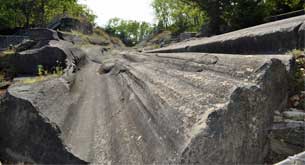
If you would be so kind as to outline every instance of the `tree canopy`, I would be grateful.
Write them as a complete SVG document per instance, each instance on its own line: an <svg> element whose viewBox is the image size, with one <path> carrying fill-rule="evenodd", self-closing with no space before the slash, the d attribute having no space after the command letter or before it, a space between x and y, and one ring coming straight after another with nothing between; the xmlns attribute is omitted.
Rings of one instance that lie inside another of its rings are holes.
<svg viewBox="0 0 305 165"><path fill-rule="evenodd" d="M206 12L202 10L197 6L199 5L188 3L187 5L184 1L178 0L154 0L152 4L152 6L155 12L157 20L158 20L157 25L160 30L169 30L175 33L180 33L186 31L199 31L201 27L207 18L206 16Z"/></svg>
<svg viewBox="0 0 305 165"><path fill-rule="evenodd" d="M144 22L140 22L132 20L125 20L117 18L112 18L114 19L110 19L107 24L105 29L106 31L107 32L115 36L120 38L127 46L132 46L134 45L145 38L146 36L150 34L152 30L152 26L148 23Z"/></svg>
<svg viewBox="0 0 305 165"><path fill-rule="evenodd" d="M1 0L0 7L0 25L10 28L19 27L39 26L41 27L45 26L45 25L58 17L64 16L79 17L85 17L89 22L94 23L96 16L84 5L78 4L76 0Z"/></svg>
<svg viewBox="0 0 305 165"><path fill-rule="evenodd" d="M288 12L305 8L304 7L304 0L154 0L152 5L155 11L159 26L172 31L183 31L199 29L200 25L204 24L207 28L207 32L213 34L218 34L247 27L256 25L264 22L264 18L269 16Z"/></svg>

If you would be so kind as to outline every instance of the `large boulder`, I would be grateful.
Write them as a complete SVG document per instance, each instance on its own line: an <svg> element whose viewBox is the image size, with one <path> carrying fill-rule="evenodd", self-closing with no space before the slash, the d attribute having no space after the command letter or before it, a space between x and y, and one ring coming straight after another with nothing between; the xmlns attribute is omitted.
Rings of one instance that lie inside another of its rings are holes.
<svg viewBox="0 0 305 165"><path fill-rule="evenodd" d="M0 129L1 134L0 137L0 159L15 162L35 163L42 164L88 164L74 155L73 155L67 146L63 145L61 135L61 131L56 124L51 121L43 114L38 112L31 102L26 99L30 94L22 96L22 90L28 92L46 91L52 89L52 93L47 93L53 96L47 99L53 99L54 94L63 98L67 89L64 83L58 79L47 82L47 84L37 85L32 89L25 86L13 90L9 89L9 91L4 98L0 99L0 120L1 124ZM44 88L44 90L40 89Z"/></svg>
<svg viewBox="0 0 305 165"><path fill-rule="evenodd" d="M44 70L50 71L54 71L56 67L66 68L72 66L76 66L74 65L85 58L84 53L80 49L74 48L72 44L68 42L64 41L59 41L53 40L48 42L48 44L40 48L27 50L20 52L18 52L10 58L10 63L15 67L17 73L21 75L37 75L38 71L38 67L39 65L43 66Z"/></svg>

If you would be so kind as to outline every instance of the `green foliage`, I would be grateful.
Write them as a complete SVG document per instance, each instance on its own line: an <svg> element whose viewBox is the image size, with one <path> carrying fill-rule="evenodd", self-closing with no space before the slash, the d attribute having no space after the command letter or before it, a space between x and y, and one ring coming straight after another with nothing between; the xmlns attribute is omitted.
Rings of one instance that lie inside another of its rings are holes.
<svg viewBox="0 0 305 165"><path fill-rule="evenodd" d="M177 32L179 33L185 31L199 30L203 23L205 27L206 34L219 34L264 23L264 18L274 15L288 12L296 10L305 9L304 0L154 0L152 5L155 11L158 22L158 28L164 28L173 32Z"/></svg>
<svg viewBox="0 0 305 165"><path fill-rule="evenodd" d="M26 78L21 81L21 83L26 84L34 84L42 81L49 80L47 79L51 77L49 76L37 76L39 77L34 77Z"/></svg>
<svg viewBox="0 0 305 165"><path fill-rule="evenodd" d="M4 55L14 55L15 54L15 50L11 49L12 50L6 50L2 52Z"/></svg>
<svg viewBox="0 0 305 165"><path fill-rule="evenodd" d="M37 73L39 76L43 76L44 74L44 70L45 72L43 65L38 65L37 68Z"/></svg>
<svg viewBox="0 0 305 165"><path fill-rule="evenodd" d="M298 10L304 9L305 6L304 2L305 4L304 0L266 0L265 5L267 7L268 13L269 15L273 15L280 14L293 11Z"/></svg>
<svg viewBox="0 0 305 165"><path fill-rule="evenodd" d="M152 6L155 12L156 16L158 20L158 24L157 26L158 30L169 30L175 33L179 33L187 31L199 31L204 23L207 19L206 14L206 12L202 10L198 7L198 5L187 3L189 4L187 4L180 0L154 0L152 4Z"/></svg>
<svg viewBox="0 0 305 165"><path fill-rule="evenodd" d="M145 22L139 22L131 20L124 20L117 18L112 18L114 19L110 19L107 24L105 30L112 35L117 37L121 39L127 46L133 46L137 43L142 40L151 33L152 29L151 25Z"/></svg>
<svg viewBox="0 0 305 165"><path fill-rule="evenodd" d="M298 91L304 91L305 89L305 52L300 50L294 50L288 54L292 54L296 62L296 68L293 79L294 79L295 85L295 90Z"/></svg>
<svg viewBox="0 0 305 165"><path fill-rule="evenodd" d="M9 28L19 27L40 26L45 26L56 18L63 16L69 16L79 18L85 18L92 23L93 23L96 17L86 6L78 4L76 0L1 0L0 7L0 25Z"/></svg>
<svg viewBox="0 0 305 165"><path fill-rule="evenodd" d="M5 77L4 73L0 72L0 83L5 81Z"/></svg>
<svg viewBox="0 0 305 165"><path fill-rule="evenodd" d="M37 75L40 76L46 76L50 74L48 73L53 73L53 75L62 76L64 74L64 70L60 63L58 61L57 64L51 71L48 71L46 68L45 70L43 65L38 65L37 68Z"/></svg>

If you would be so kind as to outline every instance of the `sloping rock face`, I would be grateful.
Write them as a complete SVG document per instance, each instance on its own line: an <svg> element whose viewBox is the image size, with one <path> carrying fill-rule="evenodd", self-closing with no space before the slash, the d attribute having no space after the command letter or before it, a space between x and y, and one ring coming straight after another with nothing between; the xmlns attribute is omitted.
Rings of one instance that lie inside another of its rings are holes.
<svg viewBox="0 0 305 165"><path fill-rule="evenodd" d="M86 58L84 52L65 41L57 40L53 40L56 38L43 38L47 40L36 40L37 43L44 41L48 41L47 45L18 53L10 56L10 61L11 65L15 65L18 74L37 75L37 65L43 65L46 70L51 69L56 66L59 66L59 61L65 69L65 73L59 80L58 78L39 83L26 85L18 83L9 89L5 96L0 98L0 133L0 144L1 148L0 153L0 159L5 160L10 160L14 162L41 163L46 164L87 164L87 162L77 157L71 153L66 145L62 141L62 132L54 122L37 110L37 106L38 100L45 99L46 102L54 102L59 103L56 97L64 100L60 106L68 110L68 106L64 106L64 101L69 102L67 98L69 83L73 84L73 80L74 74L82 64L86 62ZM37 98L37 102L31 102ZM54 112L60 110L57 108ZM40 32L34 32L35 34ZM66 105L70 105L68 102Z"/></svg>
<svg viewBox="0 0 305 165"><path fill-rule="evenodd" d="M290 56L279 56L273 55L252 56L195 53L173 54L141 54L133 52L107 52L102 55L100 49L91 49L87 51L88 60L98 56L94 61L87 61L76 74L67 74L62 78L26 85L18 84L10 88L5 99L0 106L0 145L2 157L36 163L83 163L142 164L165 164L169 163L208 164L233 164L262 163L269 150L268 129L272 122L273 110L282 111L286 104L287 90L287 68L289 64Z"/></svg>
<svg viewBox="0 0 305 165"><path fill-rule="evenodd" d="M13 96L15 95L7 94L5 98L1 100L0 117L1 123L0 132L1 130L0 147L1 145L0 155L3 160L13 160L17 162L38 163L50 164L54 163L67 164L85 164L86 162L76 157L68 151L62 143L60 137L61 132L49 119L41 115L33 105L29 101ZM26 91L28 89L22 88Z"/></svg>
<svg viewBox="0 0 305 165"><path fill-rule="evenodd" d="M279 21L265 24L221 35L208 38L203 38L171 45L172 46L151 51L149 52L198 52L221 53L227 53L248 54L255 53L253 54L278 53L285 53L289 50L296 49L296 48L301 49L305 48L304 40L305 36L305 15L301 16Z"/></svg>
<svg viewBox="0 0 305 165"><path fill-rule="evenodd" d="M33 28L31 29L23 30L19 32L21 34L27 36L29 36L31 40L37 41L41 41L45 40L49 41L50 40L59 40L59 38L57 32L53 30L42 28Z"/></svg>

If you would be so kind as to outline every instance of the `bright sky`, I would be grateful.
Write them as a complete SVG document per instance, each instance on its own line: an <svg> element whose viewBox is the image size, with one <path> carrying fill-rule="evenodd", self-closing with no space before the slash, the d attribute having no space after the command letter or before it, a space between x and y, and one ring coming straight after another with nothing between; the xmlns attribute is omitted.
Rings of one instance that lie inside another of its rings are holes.
<svg viewBox="0 0 305 165"><path fill-rule="evenodd" d="M153 10L151 6L151 4L152 0L80 0L78 1L82 4L86 4L98 17L96 21L97 25L103 26L106 24L109 19L116 17L128 20L130 20L145 21L150 23L154 23L154 17Z"/></svg>

